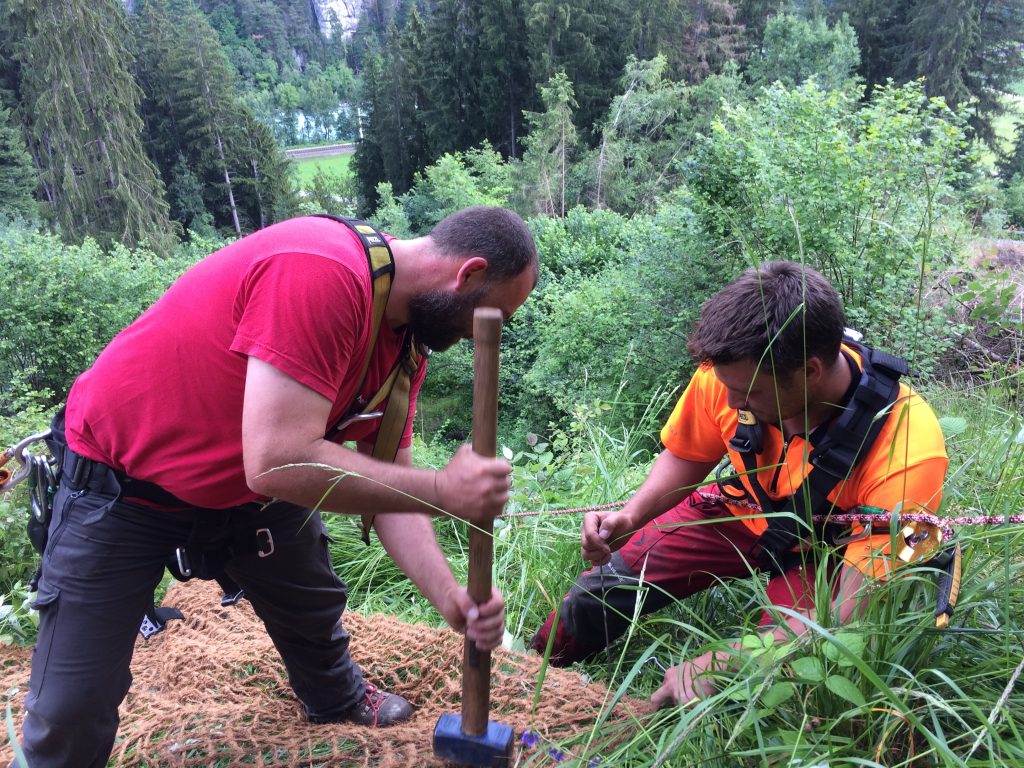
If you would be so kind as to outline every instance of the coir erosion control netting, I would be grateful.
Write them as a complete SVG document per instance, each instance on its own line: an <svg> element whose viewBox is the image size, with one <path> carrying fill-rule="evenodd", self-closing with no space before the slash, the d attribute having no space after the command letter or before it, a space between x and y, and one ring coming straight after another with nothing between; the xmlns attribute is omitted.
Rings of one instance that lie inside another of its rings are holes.
<svg viewBox="0 0 1024 768"><path fill-rule="evenodd" d="M132 667L135 682L121 709L121 726L110 764L118 766L355 766L443 766L432 753L433 728L442 712L461 713L463 637L449 630L406 624L385 615L365 616L347 612L343 621L352 637L351 651L367 679L412 701L417 713L405 724L379 730L345 724L315 725L308 723L288 684L276 651L246 600L233 607L220 607L220 593L214 582L193 581L171 587L164 602L182 610L186 619L169 623L167 629L148 640L138 639ZM491 719L515 728L517 753L522 747L519 737L525 730L536 730L543 741L557 741L589 730L598 719L607 695L604 686L585 682L576 671L548 669L535 715L530 714L541 659L499 650L492 652ZM29 678L30 650L0 647L0 682L20 732L21 709ZM583 757L591 757L627 731L626 724L634 716L649 712L649 704L633 699L618 703ZM11 747L5 740L0 765L12 759Z"/></svg>

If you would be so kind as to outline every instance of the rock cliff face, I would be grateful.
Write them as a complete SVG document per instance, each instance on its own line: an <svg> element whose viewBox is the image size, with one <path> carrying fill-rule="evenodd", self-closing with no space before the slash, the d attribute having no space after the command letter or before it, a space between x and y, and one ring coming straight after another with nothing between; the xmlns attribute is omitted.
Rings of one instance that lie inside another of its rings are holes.
<svg viewBox="0 0 1024 768"><path fill-rule="evenodd" d="M329 36L339 32L344 35L350 34L356 27L363 0L309 0L323 34ZM332 28L329 11L332 11L337 18L338 28Z"/></svg>
<svg viewBox="0 0 1024 768"><path fill-rule="evenodd" d="M350 34L356 27L363 0L308 0L319 23L321 31L324 35L329 36L339 31L344 35ZM135 13L136 0L122 0L128 13ZM333 11L338 23L338 29L332 29L329 11Z"/></svg>

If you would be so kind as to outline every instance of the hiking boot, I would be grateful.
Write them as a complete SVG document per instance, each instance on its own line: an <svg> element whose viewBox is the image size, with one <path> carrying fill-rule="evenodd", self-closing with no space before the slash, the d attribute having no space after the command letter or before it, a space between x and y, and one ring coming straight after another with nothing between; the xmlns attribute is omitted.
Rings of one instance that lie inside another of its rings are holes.
<svg viewBox="0 0 1024 768"><path fill-rule="evenodd" d="M414 712L414 707L403 697L383 691L372 684L366 682L364 696L360 701L340 714L327 717L310 714L306 715L312 723L351 723L372 727L387 727L408 720Z"/></svg>
<svg viewBox="0 0 1024 768"><path fill-rule="evenodd" d="M576 662L587 660L599 652L600 648L584 648L565 628L564 622L559 622L555 634L548 663L555 667L567 667ZM552 612L545 622L532 638L528 646L542 656L545 654L556 612Z"/></svg>

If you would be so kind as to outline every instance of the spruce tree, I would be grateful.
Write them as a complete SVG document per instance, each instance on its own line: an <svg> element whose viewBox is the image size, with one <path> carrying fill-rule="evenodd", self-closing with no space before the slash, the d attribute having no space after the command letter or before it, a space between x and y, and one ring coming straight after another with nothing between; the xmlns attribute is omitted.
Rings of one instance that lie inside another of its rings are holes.
<svg viewBox="0 0 1024 768"><path fill-rule="evenodd" d="M902 54L896 64L897 79L902 82L924 77L924 93L930 97L943 97L951 107L971 101L970 83L972 59L980 44L980 9L976 0L918 0L910 10L903 38L904 42L898 49Z"/></svg>
<svg viewBox="0 0 1024 768"><path fill-rule="evenodd" d="M11 122L11 112L0 104L0 215L12 215L32 219L37 215L38 209L32 194L36 183L36 175L31 158L26 148L23 134L19 126Z"/></svg>
<svg viewBox="0 0 1024 768"><path fill-rule="evenodd" d="M206 209L202 194L203 190L201 182L192 171L183 155L179 154L176 162L171 170L171 179L168 185L168 192L171 208L171 215L184 226L187 231L212 229L212 218Z"/></svg>
<svg viewBox="0 0 1024 768"><path fill-rule="evenodd" d="M217 226L237 233L264 226L290 214L294 207L294 193L283 154L266 128L256 122L251 113L238 99L234 77L217 37L206 18L191 1L146 0L139 11L137 30L139 80L145 84L147 97L143 104L151 151L168 183L182 175L178 157L184 157L186 168L201 182L205 207L212 215Z"/></svg>
<svg viewBox="0 0 1024 768"><path fill-rule="evenodd" d="M516 170L519 180L520 207L527 210L531 209L540 214L563 217L576 201L575 196L568 186L570 166L578 141L572 113L576 107L573 85L561 71L539 89L544 108L543 112L526 112L526 117L530 130L524 141L523 157Z"/></svg>
<svg viewBox="0 0 1024 768"><path fill-rule="evenodd" d="M749 39L739 18L736 4L722 0L641 0L633 6L629 38L632 54L639 60L649 60L662 55L666 60L670 76L674 79L691 83L699 83L712 74L719 73L727 62L740 60L745 56Z"/></svg>
<svg viewBox="0 0 1024 768"><path fill-rule="evenodd" d="M425 23L417 10L413 8L398 39L398 58L401 63L401 82L395 82L395 94L400 100L403 109L401 139L407 154L407 161L412 174L428 165L434 158L430 150L429 138L424 118L425 113L432 97L427 66L427 31Z"/></svg>
<svg viewBox="0 0 1024 768"><path fill-rule="evenodd" d="M861 63L858 71L867 86L867 96L875 85L884 85L889 78L896 78L902 35L906 28L910 10L915 0L838 0L829 7L829 19L836 22L845 15L856 32L861 53Z"/></svg>
<svg viewBox="0 0 1024 768"><path fill-rule="evenodd" d="M40 170L39 178L43 213L66 237L77 240L90 235L106 245L118 241L133 247L146 240L156 251L168 251L175 243L162 183L141 142L143 124L139 116L140 91L131 73L127 25L123 6L116 0L97 0L87 3L35 0L4 5L0 28L5 30L5 45L18 68L19 118L27 127L30 149Z"/></svg>
<svg viewBox="0 0 1024 768"><path fill-rule="evenodd" d="M298 202L291 175L290 164L283 151L277 144L269 127L258 119L246 108L241 108L239 129L242 136L231 143L230 148L233 154L229 161L231 165L240 169L235 179L239 189L239 205L253 228L260 229L290 216L297 208Z"/></svg>
<svg viewBox="0 0 1024 768"><path fill-rule="evenodd" d="M465 150L477 143L483 134L482 125L483 121L478 109L477 98L481 71L480 50L477 44L479 33L479 9L473 0L437 0L427 22L427 38L426 77L431 84L431 101L426 108L424 118L431 141L432 154L436 157L446 152Z"/></svg>
<svg viewBox="0 0 1024 768"><path fill-rule="evenodd" d="M577 105L577 124L586 138L615 95L615 87L625 60L624 52L630 18L625 0L578 0L570 3L563 0L540 0L531 4L527 21L529 32L532 77L535 83L545 83L562 71L574 86Z"/></svg>
<svg viewBox="0 0 1024 768"><path fill-rule="evenodd" d="M353 159L360 199L360 209L364 215L376 208L378 203L377 185L386 180L384 160L384 147L390 142L397 141L397 135L393 133L388 113L389 107L388 95L385 91L385 79L383 58L378 51L372 50L366 54L362 76L362 92L360 103L364 116L362 120L362 132Z"/></svg>
<svg viewBox="0 0 1024 768"><path fill-rule="evenodd" d="M198 152L206 174L205 183L219 190L220 204L215 207L215 217L222 219L227 216L235 233L241 235L243 230L233 180L233 170L228 161L231 132L239 118L239 106L234 95L234 79L222 49L206 19L190 0L185 0L177 10L178 20L176 26L181 45L170 52L171 76L179 100L179 121L185 142Z"/></svg>
<svg viewBox="0 0 1024 768"><path fill-rule="evenodd" d="M535 90L530 79L529 63L530 59L528 32L526 24L527 3L523 0L479 0L480 28L478 43L482 65L478 90L478 108L483 121L483 135L493 147L506 156L516 157L518 148L517 144L523 131L523 111L535 108Z"/></svg>
<svg viewBox="0 0 1024 768"><path fill-rule="evenodd" d="M861 74L869 87L885 83L891 77L898 85L924 77L928 96L942 96L952 108L970 107L969 124L976 136L990 143L994 142L993 118L1005 111L1002 93L1024 75L1024 4L1017 0L838 0L828 7L833 19L846 12L857 34L861 50Z"/></svg>

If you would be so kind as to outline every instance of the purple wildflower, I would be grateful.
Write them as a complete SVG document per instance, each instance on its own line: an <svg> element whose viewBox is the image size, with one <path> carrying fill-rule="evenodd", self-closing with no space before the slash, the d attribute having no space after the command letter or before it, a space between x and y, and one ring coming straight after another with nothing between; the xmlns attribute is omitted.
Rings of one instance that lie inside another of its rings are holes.
<svg viewBox="0 0 1024 768"><path fill-rule="evenodd" d="M524 746L531 749L536 748L538 745L540 740L540 736L538 732L533 730L529 730L522 733L521 740Z"/></svg>
<svg viewBox="0 0 1024 768"><path fill-rule="evenodd" d="M557 763L561 762L565 760L566 756L563 752L555 747L548 747L547 750L548 755Z"/></svg>
<svg viewBox="0 0 1024 768"><path fill-rule="evenodd" d="M600 756L596 756L588 761L587 768L596 768L601 764L602 760Z"/></svg>

